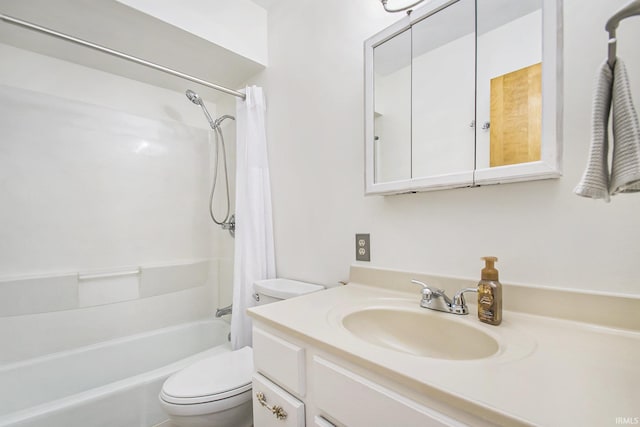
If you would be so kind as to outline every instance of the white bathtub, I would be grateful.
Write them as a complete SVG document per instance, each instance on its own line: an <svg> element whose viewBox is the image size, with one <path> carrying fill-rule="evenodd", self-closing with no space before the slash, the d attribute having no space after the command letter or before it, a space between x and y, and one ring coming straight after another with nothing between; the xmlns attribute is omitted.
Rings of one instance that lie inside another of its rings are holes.
<svg viewBox="0 0 640 427"><path fill-rule="evenodd" d="M230 350L227 339L229 325L221 320L207 320L152 331L81 348L0 366L0 427L151 427L167 419L160 407L157 396L165 379L174 372L204 357Z"/></svg>

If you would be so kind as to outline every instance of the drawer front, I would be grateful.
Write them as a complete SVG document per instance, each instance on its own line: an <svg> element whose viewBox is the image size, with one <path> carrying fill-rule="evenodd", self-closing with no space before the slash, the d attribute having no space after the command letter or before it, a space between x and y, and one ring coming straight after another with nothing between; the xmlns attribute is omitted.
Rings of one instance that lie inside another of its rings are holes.
<svg viewBox="0 0 640 427"><path fill-rule="evenodd" d="M315 356L313 360L314 390L315 402L319 408L341 423L350 426L385 427L393 426L414 427L464 427L465 425L432 409L428 408L333 363Z"/></svg>
<svg viewBox="0 0 640 427"><path fill-rule="evenodd" d="M305 349L290 343L258 328L253 328L253 339L254 359L255 369L281 386L291 392L301 397L305 397Z"/></svg>
<svg viewBox="0 0 640 427"><path fill-rule="evenodd" d="M305 427L305 418L304 403L295 398L289 393L258 373L253 376L252 386L253 400L253 415L255 427Z"/></svg>

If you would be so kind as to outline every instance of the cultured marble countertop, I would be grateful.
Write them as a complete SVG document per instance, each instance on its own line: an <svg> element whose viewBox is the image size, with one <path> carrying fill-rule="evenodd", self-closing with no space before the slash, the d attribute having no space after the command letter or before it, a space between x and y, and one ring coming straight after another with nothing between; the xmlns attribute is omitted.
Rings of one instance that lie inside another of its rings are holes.
<svg viewBox="0 0 640 427"><path fill-rule="evenodd" d="M254 319L352 362L372 368L398 383L443 400L452 406L502 425L577 426L615 426L617 418L640 417L640 332L508 311L503 312L503 323L498 327L479 322L471 306L471 314L465 316L429 311L438 316L453 316L455 320L483 330L498 340L501 350L485 359L453 361L416 356L376 346L358 338L342 326L340 319L348 313L362 308L392 304L399 306L418 306L419 295L358 284L351 284L272 304L251 308L248 313ZM425 333L438 333L425 326L415 325L425 328Z"/></svg>

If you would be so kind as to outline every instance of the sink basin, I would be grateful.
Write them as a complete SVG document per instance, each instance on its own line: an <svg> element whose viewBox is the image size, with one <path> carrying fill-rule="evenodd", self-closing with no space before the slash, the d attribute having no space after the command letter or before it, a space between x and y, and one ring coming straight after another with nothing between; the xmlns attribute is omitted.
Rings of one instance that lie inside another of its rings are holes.
<svg viewBox="0 0 640 427"><path fill-rule="evenodd" d="M395 308L369 308L353 312L342 318L342 323L345 328L360 339L381 347L417 356L454 360L466 360L486 358L498 352L499 344L494 338L480 329L465 324L453 314L438 313L423 309L415 310Z"/></svg>

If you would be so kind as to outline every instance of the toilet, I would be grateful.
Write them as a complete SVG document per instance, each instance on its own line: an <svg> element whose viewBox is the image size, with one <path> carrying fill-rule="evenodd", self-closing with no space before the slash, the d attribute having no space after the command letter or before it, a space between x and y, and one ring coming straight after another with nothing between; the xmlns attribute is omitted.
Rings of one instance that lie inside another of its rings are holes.
<svg viewBox="0 0 640 427"><path fill-rule="evenodd" d="M238 350L225 352L203 359L184 369L175 373L166 380L159 395L161 405L175 427L249 427L253 425L252 410L251 380L253 373L253 352L250 346ZM268 279L254 282L256 305L262 305L322 290L324 286L286 279Z"/></svg>

